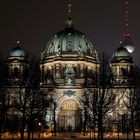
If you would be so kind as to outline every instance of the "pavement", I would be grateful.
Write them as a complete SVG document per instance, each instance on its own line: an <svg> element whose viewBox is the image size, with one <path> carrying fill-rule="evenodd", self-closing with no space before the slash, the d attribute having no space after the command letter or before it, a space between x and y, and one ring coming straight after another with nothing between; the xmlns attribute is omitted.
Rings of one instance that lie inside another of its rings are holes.
<svg viewBox="0 0 140 140"><path fill-rule="evenodd" d="M60 133L62 134L57 134L57 136L53 136L51 135L45 139L54 140L94 140L94 136L92 135L93 136L89 135L83 136L82 134L78 133ZM118 140L118 137L114 136L109 136L111 137L104 137L104 140ZM119 140L127 140L127 137L125 136L123 137L121 136L120 135ZM131 139L129 135L129 140L133 140L132 136ZM137 140L140 140L140 138L137 138ZM97 136L96 139L97 140Z"/></svg>
<svg viewBox="0 0 140 140"><path fill-rule="evenodd" d="M57 133L56 136L54 136L50 133L38 133L34 134L34 140L97 140L97 135L95 135L96 137L96 139L94 139L94 134L89 133L85 136L84 137L82 133L66 132L68 133L64 132L66 133ZM125 134L122 135L122 134L119 135L119 139L118 139L118 135L116 134L104 134L105 138L104 136L104 140L129 140L133 140L132 135L129 135L129 138L127 139L127 135ZM2 140L13 140L11 136L11 138L9 137L5 138L7 137L4 138L3 136ZM19 140L19 136L17 134L17 138L15 134L14 139L15 140ZM140 140L140 135L138 132L137 139L135 140Z"/></svg>
<svg viewBox="0 0 140 140"><path fill-rule="evenodd" d="M87 136L82 136L84 135L80 133L60 133L62 134L57 134L57 136L51 136L46 139L53 140L94 140L94 136L89 134L85 135ZM132 135L129 135L128 138L129 139L127 139L127 135L125 134L126 135L121 135L121 133L118 139L118 135L105 135L104 140L128 140L133 140ZM138 136L137 135L136 140L140 140L140 136ZM95 139L96 140L97 140L97 134Z"/></svg>

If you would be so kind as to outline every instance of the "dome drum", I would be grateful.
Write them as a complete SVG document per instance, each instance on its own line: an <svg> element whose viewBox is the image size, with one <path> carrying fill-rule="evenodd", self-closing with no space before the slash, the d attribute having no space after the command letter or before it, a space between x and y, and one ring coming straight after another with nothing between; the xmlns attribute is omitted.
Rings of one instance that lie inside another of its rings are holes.
<svg viewBox="0 0 140 140"><path fill-rule="evenodd" d="M53 55L46 57L40 61L40 64L55 62L56 63L60 61L70 61L74 63L76 62L74 61L83 61L88 62L95 63L99 64L99 61L95 58L91 56L83 56L76 54L64 54L60 55L57 55L59 56Z"/></svg>
<svg viewBox="0 0 140 140"><path fill-rule="evenodd" d="M64 86L66 88L73 86L77 87L78 85L81 86L85 84L85 80L86 78L89 85L94 83L93 77L98 73L97 70L98 72L97 64L94 64L89 62L79 61L80 62L73 61L75 62L67 61L59 61L59 63L51 63L41 64L40 66L42 73L42 81L44 84L48 84L49 83L45 81L50 81L50 79L54 79L55 83L55 85L59 87L60 86ZM46 79L48 74L51 75L49 76L54 78L52 78ZM44 76L45 75L47 76Z"/></svg>

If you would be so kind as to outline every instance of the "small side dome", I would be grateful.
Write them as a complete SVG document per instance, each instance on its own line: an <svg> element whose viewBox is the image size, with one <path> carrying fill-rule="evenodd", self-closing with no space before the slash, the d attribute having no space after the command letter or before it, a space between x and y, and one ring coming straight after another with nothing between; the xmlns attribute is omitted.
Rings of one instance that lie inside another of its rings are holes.
<svg viewBox="0 0 140 140"><path fill-rule="evenodd" d="M121 46L118 48L117 49L114 53L113 56L113 60L124 60L122 59L126 60L130 60L131 59L131 55L130 54L127 50L127 49L122 46Z"/></svg>
<svg viewBox="0 0 140 140"><path fill-rule="evenodd" d="M19 45L19 41L17 41L17 46L12 49L13 50L9 52L9 57L8 55L9 59L18 59L22 60L26 57L26 53Z"/></svg>

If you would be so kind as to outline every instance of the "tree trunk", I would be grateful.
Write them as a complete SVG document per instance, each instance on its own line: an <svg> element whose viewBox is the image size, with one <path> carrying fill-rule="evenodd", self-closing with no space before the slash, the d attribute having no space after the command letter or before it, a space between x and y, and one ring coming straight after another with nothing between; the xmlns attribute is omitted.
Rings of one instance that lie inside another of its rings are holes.
<svg viewBox="0 0 140 140"><path fill-rule="evenodd" d="M30 140L31 128L30 121L28 124L28 135L27 138L28 136L27 140Z"/></svg>
<svg viewBox="0 0 140 140"><path fill-rule="evenodd" d="M83 133L84 137L86 135L86 131L87 121L87 111L85 107L84 117L85 121L84 119L84 135Z"/></svg>
<svg viewBox="0 0 140 140"><path fill-rule="evenodd" d="M32 140L34 139L34 132L32 128Z"/></svg>
<svg viewBox="0 0 140 140"><path fill-rule="evenodd" d="M131 118L132 126L133 140L137 139L135 137L135 130L134 117L134 112L132 110L131 114Z"/></svg>
<svg viewBox="0 0 140 140"><path fill-rule="evenodd" d="M98 140L103 140L103 120L101 119L103 119L101 114L100 113L98 120Z"/></svg>
<svg viewBox="0 0 140 140"><path fill-rule="evenodd" d="M30 140L31 138L31 134L33 134L33 119L32 114L31 112L31 116L29 120L28 121L28 139L26 140Z"/></svg>
<svg viewBox="0 0 140 140"><path fill-rule="evenodd" d="M21 134L20 132L21 138L19 139L24 140L24 127L21 128Z"/></svg>
<svg viewBox="0 0 140 140"><path fill-rule="evenodd" d="M20 131L21 138L19 139L24 140L24 133L25 125L25 121L24 116L21 121L21 133Z"/></svg>
<svg viewBox="0 0 140 140"><path fill-rule="evenodd" d="M2 135L2 127L0 123L0 140L3 140L1 139Z"/></svg>

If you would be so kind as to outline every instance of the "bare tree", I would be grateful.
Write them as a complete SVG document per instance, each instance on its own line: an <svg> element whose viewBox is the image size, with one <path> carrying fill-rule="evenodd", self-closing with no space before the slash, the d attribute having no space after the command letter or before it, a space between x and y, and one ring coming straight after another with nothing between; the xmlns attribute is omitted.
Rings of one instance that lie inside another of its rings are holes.
<svg viewBox="0 0 140 140"><path fill-rule="evenodd" d="M97 123L98 133L98 139L104 140L103 139L103 127L104 121L103 121L106 116L107 115L113 111L116 107L116 103L115 102L116 96L113 92L112 87L112 76L108 61L108 59L104 53L103 54L101 60L100 68L98 77L96 78L99 78L97 85L97 87L93 89L87 89L86 93L85 91L84 94L84 102L88 111L86 111L90 114L87 114L94 125L95 127L95 122Z"/></svg>
<svg viewBox="0 0 140 140"><path fill-rule="evenodd" d="M0 140L1 140L1 133L3 128L4 130L5 122L5 116L6 112L5 99L5 93L6 95L5 89L5 85L6 79L5 81L6 77L6 73L7 74L5 70L3 69L5 69L4 64L4 62L0 62Z"/></svg>
<svg viewBox="0 0 140 140"><path fill-rule="evenodd" d="M83 131L84 135L83 133L84 137L86 134L87 125L90 123L89 119L88 119L90 114L89 111L89 104L90 106L89 99L89 94L86 88L83 90L83 94L81 99L81 103L83 107L82 110L84 116L83 125Z"/></svg>
<svg viewBox="0 0 140 140"><path fill-rule="evenodd" d="M137 121L139 117L140 109L140 102L139 104L140 97L139 92L140 94L140 82L139 78L140 76L139 72L140 74L140 70L138 67L134 68L134 70L133 74L130 75L130 79L134 79L130 81L132 82L128 82L129 93L126 96L127 100L124 100L124 103L127 108L128 114L130 117L129 126L133 134L133 140L137 139L136 138L135 133L136 124L138 123Z"/></svg>
<svg viewBox="0 0 140 140"><path fill-rule="evenodd" d="M106 116L107 115L113 111L116 107L116 103L115 102L116 96L113 92L112 87L112 75L108 61L108 57L103 53L101 59L100 58L101 65L99 73L99 90L96 90L93 94L93 96L92 107L95 112L97 117L98 133L98 139L103 139L103 121Z"/></svg>
<svg viewBox="0 0 140 140"><path fill-rule="evenodd" d="M44 111L45 108L47 104L46 101L46 94L41 90L40 85L40 75L39 66L37 62L33 59L29 65L28 69L25 76L26 78L21 83L18 88L15 89L14 99L13 102L13 106L12 106L17 113L19 118L20 118L21 124L21 140L24 140L24 130L26 125L28 125L28 139L30 139L30 133L33 128L32 129L33 123L33 121L41 115L43 115Z"/></svg>

